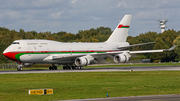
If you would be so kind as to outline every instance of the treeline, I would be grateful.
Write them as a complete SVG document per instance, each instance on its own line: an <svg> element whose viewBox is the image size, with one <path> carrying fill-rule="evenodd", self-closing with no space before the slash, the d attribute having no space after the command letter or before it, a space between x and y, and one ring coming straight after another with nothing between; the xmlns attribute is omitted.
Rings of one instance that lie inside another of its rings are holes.
<svg viewBox="0 0 180 101"><path fill-rule="evenodd" d="M109 37L111 35L112 31L110 28L106 27L101 27L95 28L97 29L92 28L89 30L79 30L79 32L77 34L69 33L63 31L55 33L47 32L42 32L30 31L26 32L22 29L19 30L19 32L14 30L10 30L6 28L2 27L0 27L0 63L3 63L12 62L3 56L3 52L14 40L23 39L45 39L58 41L63 42L102 42L106 41ZM175 44L177 44L178 45L175 50L171 51L172 52L154 53L142 54L138 54L136 58L141 59L145 59L149 58L153 61L163 61L161 62L168 61L174 61L174 59L179 59L180 57L180 53L178 52L180 49L180 31L168 30L163 33L158 34L155 32L148 32L143 34L143 33L136 37L128 36L127 41L131 44L136 44L150 42L155 42L157 43L148 45L140 46L139 46L131 48L131 50L141 50L160 49L165 49L169 48Z"/></svg>

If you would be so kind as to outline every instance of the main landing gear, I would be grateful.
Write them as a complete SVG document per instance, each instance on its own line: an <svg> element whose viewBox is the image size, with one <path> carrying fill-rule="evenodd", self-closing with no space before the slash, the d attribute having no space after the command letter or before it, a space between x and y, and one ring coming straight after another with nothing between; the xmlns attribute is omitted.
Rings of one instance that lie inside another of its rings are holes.
<svg viewBox="0 0 180 101"><path fill-rule="evenodd" d="M53 63L52 66L49 67L49 70L57 70L57 65L56 67Z"/></svg>
<svg viewBox="0 0 180 101"><path fill-rule="evenodd" d="M82 69L84 67L80 66L82 67L78 67L74 65L64 65L63 68L65 70L69 70L74 69L72 70L78 69ZM52 66L49 67L49 70L57 70L57 65L56 67L53 63Z"/></svg>
<svg viewBox="0 0 180 101"><path fill-rule="evenodd" d="M82 69L83 67L71 66L66 66L68 65L64 66L63 67L64 70L69 70L74 69L72 70L77 69Z"/></svg>

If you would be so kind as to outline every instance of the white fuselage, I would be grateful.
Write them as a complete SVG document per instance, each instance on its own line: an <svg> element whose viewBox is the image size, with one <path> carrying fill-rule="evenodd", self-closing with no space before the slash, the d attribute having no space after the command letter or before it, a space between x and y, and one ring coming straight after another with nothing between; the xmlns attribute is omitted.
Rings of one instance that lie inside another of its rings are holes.
<svg viewBox="0 0 180 101"><path fill-rule="evenodd" d="M53 67L49 67L50 71L52 69L57 69L57 67L53 65L56 64L61 64L65 65L66 70L69 67L74 69L73 64L77 67L87 66L88 65L94 60L98 60L98 58L104 57L109 55L113 55L114 57L114 61L118 63L124 63L128 61L129 61L130 57L129 51L124 51L122 52L123 49L129 48L129 43L127 42L126 41L128 34L129 29L132 16L133 15L125 15L121 21L119 23L115 29L106 42L96 43L66 43L48 40L17 40L12 43L3 53L3 55L10 59L19 63L17 70L22 70L23 65L26 63L32 65L30 64L37 63L51 63Z"/></svg>
<svg viewBox="0 0 180 101"><path fill-rule="evenodd" d="M116 48L119 46L128 46L129 44L128 42L116 43L110 43L106 42L98 43L80 43L82 42L74 43L66 43L48 40L16 40L3 52L5 56L10 54L13 56L9 59L23 63L57 63L61 64L66 63L72 63L74 62L74 58L70 59L61 59L60 61L58 60L53 60L51 56L60 56L64 57L68 56L86 54L93 53L110 52L114 51L118 51L120 50ZM51 60L48 60L47 57L51 57Z"/></svg>

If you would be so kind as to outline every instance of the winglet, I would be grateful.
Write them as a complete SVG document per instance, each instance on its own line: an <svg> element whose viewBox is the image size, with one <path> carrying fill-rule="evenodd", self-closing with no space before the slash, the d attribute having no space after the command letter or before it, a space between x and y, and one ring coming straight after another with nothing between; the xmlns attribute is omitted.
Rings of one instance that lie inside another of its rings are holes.
<svg viewBox="0 0 180 101"><path fill-rule="evenodd" d="M174 48L178 45L176 45L172 46L172 47L168 49L164 49L163 51L170 51L174 50Z"/></svg>

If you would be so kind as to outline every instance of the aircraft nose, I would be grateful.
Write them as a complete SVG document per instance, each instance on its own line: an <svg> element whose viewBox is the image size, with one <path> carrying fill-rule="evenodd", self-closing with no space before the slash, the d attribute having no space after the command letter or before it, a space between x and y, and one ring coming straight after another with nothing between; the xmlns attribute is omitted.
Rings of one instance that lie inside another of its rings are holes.
<svg viewBox="0 0 180 101"><path fill-rule="evenodd" d="M9 58L10 55L8 54L10 53L5 50L3 52L3 54L4 56L8 58Z"/></svg>
<svg viewBox="0 0 180 101"><path fill-rule="evenodd" d="M5 49L3 52L4 57L5 56L6 56L7 51Z"/></svg>
<svg viewBox="0 0 180 101"><path fill-rule="evenodd" d="M8 54L7 53L3 53L4 56L8 58Z"/></svg>
<svg viewBox="0 0 180 101"><path fill-rule="evenodd" d="M15 57L16 53L9 52L5 50L4 52L3 50L3 55L9 59L14 61L18 61L17 60Z"/></svg>

